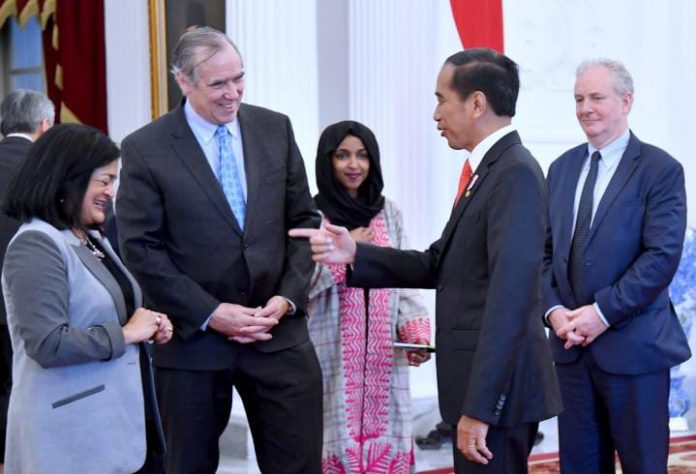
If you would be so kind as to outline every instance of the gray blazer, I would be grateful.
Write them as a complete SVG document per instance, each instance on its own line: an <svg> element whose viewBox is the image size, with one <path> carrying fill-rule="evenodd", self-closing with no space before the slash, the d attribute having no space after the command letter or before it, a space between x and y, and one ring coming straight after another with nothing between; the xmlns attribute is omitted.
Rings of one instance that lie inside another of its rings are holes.
<svg viewBox="0 0 696 474"><path fill-rule="evenodd" d="M13 349L13 386L10 400L5 465L5 473L49 473L66 472L131 473L139 469L145 461L146 446L143 393L138 345L125 345L122 328L128 317L122 292L112 275L69 230L60 231L42 220L35 219L21 226L8 248L3 269L2 286L7 308L7 317ZM101 244L132 283L136 300L135 307L141 306L141 294L137 285L104 239Z"/></svg>

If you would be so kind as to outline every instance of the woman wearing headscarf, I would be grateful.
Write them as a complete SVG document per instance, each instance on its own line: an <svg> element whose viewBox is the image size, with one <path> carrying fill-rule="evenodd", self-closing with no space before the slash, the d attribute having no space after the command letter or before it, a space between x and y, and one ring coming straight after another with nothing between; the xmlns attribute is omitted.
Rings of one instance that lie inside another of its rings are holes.
<svg viewBox="0 0 696 474"><path fill-rule="evenodd" d="M317 264L310 291L309 330L319 358L324 378L324 413L323 472L380 473L409 473L415 470L412 434L408 365L416 366L430 358L426 351L408 351L392 347L396 341L426 344L431 340L429 318L415 291L400 289L361 289L346 287L346 265ZM378 145L374 135L366 126L354 121L343 121L327 127L320 137L316 160L316 176L319 192L315 199L325 221L347 227L356 241L381 246L407 248L400 210L382 195L383 184Z"/></svg>
<svg viewBox="0 0 696 474"><path fill-rule="evenodd" d="M118 172L119 150L109 138L94 128L75 124L54 126L37 140L11 181L4 205L5 213L23 223L8 246L4 262L2 284L13 351L13 385L9 404L5 473L125 473L157 471L157 456L164 452L163 436L155 400L150 361L146 341L162 344L172 339L173 327L167 315L143 309L140 288L99 231L112 200Z"/></svg>

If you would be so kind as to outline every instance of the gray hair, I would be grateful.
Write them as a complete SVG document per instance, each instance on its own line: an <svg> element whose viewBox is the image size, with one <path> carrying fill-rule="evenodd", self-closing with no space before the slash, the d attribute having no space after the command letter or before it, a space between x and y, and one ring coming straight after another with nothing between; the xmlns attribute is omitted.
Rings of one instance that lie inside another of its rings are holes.
<svg viewBox="0 0 696 474"><path fill-rule="evenodd" d="M55 110L54 105L50 99L42 93L32 90L18 89L7 94L0 105L0 133L6 136L11 133L21 133L32 134L37 131L42 121L47 118L52 126L54 122L55 116Z"/></svg>
<svg viewBox="0 0 696 474"><path fill-rule="evenodd" d="M211 27L201 27L185 32L180 38L173 52L171 73L175 75L181 73L188 82L194 84L198 79L198 66L206 61L221 50L227 45L231 45L237 53L241 60L241 55L236 45L231 41L227 35Z"/></svg>
<svg viewBox="0 0 696 474"><path fill-rule="evenodd" d="M589 69L599 66L607 68L612 75L613 79L615 92L619 95L623 96L628 93L633 94L634 92L633 80L631 75L624 65L620 61L606 58L595 58L593 59L585 60L577 67L576 74L576 78L577 78Z"/></svg>

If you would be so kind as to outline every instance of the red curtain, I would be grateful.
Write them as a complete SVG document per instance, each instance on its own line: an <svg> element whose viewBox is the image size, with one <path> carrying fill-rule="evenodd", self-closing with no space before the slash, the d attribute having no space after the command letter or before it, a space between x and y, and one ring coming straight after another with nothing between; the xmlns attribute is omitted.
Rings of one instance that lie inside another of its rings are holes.
<svg viewBox="0 0 696 474"><path fill-rule="evenodd" d="M53 71L53 82L57 87L48 94L55 104L60 104L59 115L61 122L79 122L93 126L107 133L106 70L103 0L55 0L56 4L53 27L57 29L57 35L51 34L51 47L43 49L48 71ZM48 44L50 28L44 31L44 45ZM48 69L49 64L55 64L55 68ZM48 73L46 79L52 79Z"/></svg>
<svg viewBox="0 0 696 474"><path fill-rule="evenodd" d="M36 15L40 19L43 31L44 62L48 95L56 106L56 121L60 123L77 122L91 125L107 133L106 69L103 0L0 0L0 27L6 18L13 15L17 17L21 25L25 24L29 17Z"/></svg>
<svg viewBox="0 0 696 474"><path fill-rule="evenodd" d="M454 18L462 46L466 49L481 47L491 48L503 53L504 48L502 0L450 0Z"/></svg>

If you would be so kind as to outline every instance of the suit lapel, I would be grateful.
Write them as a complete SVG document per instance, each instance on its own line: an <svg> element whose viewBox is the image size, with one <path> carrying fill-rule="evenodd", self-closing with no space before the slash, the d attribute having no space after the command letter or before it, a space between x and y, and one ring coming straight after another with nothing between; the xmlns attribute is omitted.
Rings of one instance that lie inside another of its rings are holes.
<svg viewBox="0 0 696 474"><path fill-rule="evenodd" d="M485 179L488 174L488 165L484 166L485 157L477 168L472 176L472 181L476 175L476 180L473 187L463 193L456 205L453 209L449 220L443 232L442 237L443 249L451 237L458 223L477 191L485 180Z"/></svg>
<svg viewBox="0 0 696 474"><path fill-rule="evenodd" d="M238 116L242 136L242 140L244 152L244 162L247 185L247 206L245 216L245 229L249 229L250 220L257 215L257 208L259 200L259 193L262 187L261 184L264 170L262 169L264 161L262 158L264 151L262 147L263 138L258 135L257 128L253 122L246 109L242 106L239 111Z"/></svg>
<svg viewBox="0 0 696 474"><path fill-rule="evenodd" d="M224 218L237 233L242 234L241 230L218 181L210 167L204 154L196 138L187 123L184 115L183 106L180 106L172 112L175 122L172 130L173 140L171 144L173 151L206 194Z"/></svg>
<svg viewBox="0 0 696 474"><path fill-rule="evenodd" d="M569 172L560 173L562 181L556 186L562 190L562 195L561 202L556 204L562 209L560 227L562 233L559 240L562 246L562 255L568 257L570 252L574 223L574 216L575 196L580 176L588 151L586 145L577 148L575 155L569 161Z"/></svg>
<svg viewBox="0 0 696 474"><path fill-rule="evenodd" d="M587 241L589 245L592 239L610 207L623 189L633 174L639 164L640 150L640 141L631 133L628 145L617 166L616 172L614 173L608 186L601 199L592 223Z"/></svg>
<svg viewBox="0 0 696 474"><path fill-rule="evenodd" d="M458 222L474 197L478 193L489 174L489 169L500 157L505 150L513 145L521 143L518 133L514 131L502 137L492 146L483 158L472 176L473 186L470 184L453 210L450 218L443 232L441 239L443 251L447 248L448 243L453 234Z"/></svg>
<svg viewBox="0 0 696 474"><path fill-rule="evenodd" d="M107 269L77 238L73 236L71 231L67 230L62 232L64 236L71 246L80 260L90 272L105 288L111 296L114 302L118 315L119 321L122 325L126 323L128 318L124 298L121 290L117 282Z"/></svg>

